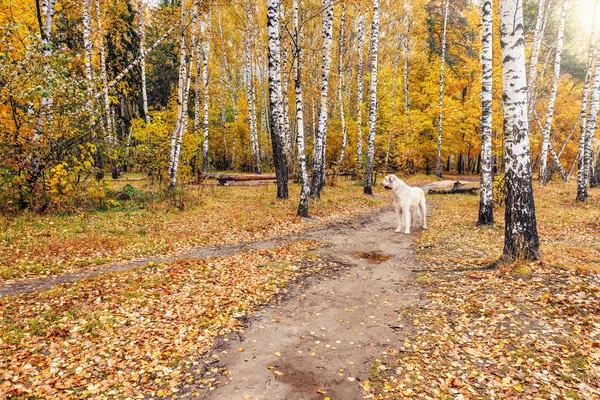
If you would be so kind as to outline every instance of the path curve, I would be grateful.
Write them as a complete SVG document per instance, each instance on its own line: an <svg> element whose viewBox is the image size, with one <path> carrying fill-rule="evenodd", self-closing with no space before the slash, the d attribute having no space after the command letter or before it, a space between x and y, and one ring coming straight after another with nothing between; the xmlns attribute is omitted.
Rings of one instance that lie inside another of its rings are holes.
<svg viewBox="0 0 600 400"><path fill-rule="evenodd" d="M339 260L343 266L330 277L312 276L305 285L292 288L289 295L278 304L274 303L266 307L250 320L250 326L242 337L231 337L216 350L220 360L216 365L212 356L204 362L208 366L205 378L217 378L213 390L191 385L183 386L178 393L181 398L292 400L325 398L350 400L361 398L359 382L369 379L371 368L376 358L390 346L398 347L409 330L410 322L402 320L399 313L403 308L418 306L420 298L409 283L413 279L411 271L415 263L410 243L415 234L407 235L395 233L395 215L388 206L385 211L372 216L367 221L308 235L330 245L320 250L322 257ZM390 259L380 262L364 256L370 254ZM214 373L215 368L227 369L227 374Z"/></svg>

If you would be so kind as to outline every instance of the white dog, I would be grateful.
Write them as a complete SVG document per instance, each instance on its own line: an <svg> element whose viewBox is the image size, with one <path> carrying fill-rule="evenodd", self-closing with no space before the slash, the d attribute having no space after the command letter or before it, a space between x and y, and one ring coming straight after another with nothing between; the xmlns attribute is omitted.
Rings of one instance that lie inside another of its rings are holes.
<svg viewBox="0 0 600 400"><path fill-rule="evenodd" d="M404 234L410 234L411 219L413 211L418 215L422 215L423 221L422 228L427 230L426 219L426 215L427 211L424 191L420 188L416 187L411 187L394 175L389 175L380 183L384 188L391 189L394 197L394 203L397 220L397 227L396 232L402 232L402 226L404 221Z"/></svg>

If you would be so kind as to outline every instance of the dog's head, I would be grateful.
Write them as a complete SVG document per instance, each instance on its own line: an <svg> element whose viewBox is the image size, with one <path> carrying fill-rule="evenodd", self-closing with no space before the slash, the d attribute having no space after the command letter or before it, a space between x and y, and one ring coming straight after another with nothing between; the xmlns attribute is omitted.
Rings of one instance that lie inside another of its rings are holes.
<svg viewBox="0 0 600 400"><path fill-rule="evenodd" d="M400 179L395 176L396 175L390 174L385 177L380 183L384 188L392 190L393 189L397 186L397 181Z"/></svg>

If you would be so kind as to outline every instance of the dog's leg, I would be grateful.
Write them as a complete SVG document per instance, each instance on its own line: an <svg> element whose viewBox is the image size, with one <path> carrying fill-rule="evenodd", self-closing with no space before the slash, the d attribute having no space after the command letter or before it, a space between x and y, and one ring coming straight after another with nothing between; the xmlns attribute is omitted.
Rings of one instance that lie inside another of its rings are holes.
<svg viewBox="0 0 600 400"><path fill-rule="evenodd" d="M420 202L420 207L423 220L422 228L425 229L427 229L427 225L426 220L427 210L426 201L424 197L423 197Z"/></svg>
<svg viewBox="0 0 600 400"><path fill-rule="evenodd" d="M398 233L402 232L402 223L401 212L402 210L399 203L395 202L394 201L395 213L396 213L397 229L394 231Z"/></svg>
<svg viewBox="0 0 600 400"><path fill-rule="evenodd" d="M411 215L410 214L410 205L407 207L403 207L402 213L403 211L403 217L405 226L404 233L406 234L410 234Z"/></svg>

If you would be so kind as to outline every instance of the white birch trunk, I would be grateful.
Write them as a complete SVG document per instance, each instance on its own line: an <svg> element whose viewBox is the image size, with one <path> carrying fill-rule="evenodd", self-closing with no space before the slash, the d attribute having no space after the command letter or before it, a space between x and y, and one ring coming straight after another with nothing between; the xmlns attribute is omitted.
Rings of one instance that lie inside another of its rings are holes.
<svg viewBox="0 0 600 400"><path fill-rule="evenodd" d="M89 0L83 0L82 4L83 26L83 36L84 54L85 74L87 82L88 101L87 104L89 109L91 105L90 100L93 94L93 88L92 57L91 30L90 26L91 24L89 10Z"/></svg>
<svg viewBox="0 0 600 400"><path fill-rule="evenodd" d="M444 73L446 53L447 37L447 24L449 8L449 0L445 0L444 7L443 27L441 43L441 60L439 86L439 106L438 129L437 146L436 169L436 175L440 178L442 175L442 166L441 155L442 145L443 123L443 107L444 85Z"/></svg>
<svg viewBox="0 0 600 400"><path fill-rule="evenodd" d="M377 108L377 85L378 63L379 41L379 27L380 17L379 0L373 0L373 15L371 35L371 71L372 75L371 80L369 128L369 132L367 142L367 161L364 185L364 194L372 194L374 158L375 147L374 149L376 130Z"/></svg>
<svg viewBox="0 0 600 400"><path fill-rule="evenodd" d="M297 143L298 161L301 183L301 191L297 215L303 217L309 217L309 205L310 185L308 177L306 160L304 124L303 105L303 92L301 75L302 61L302 53L300 43L299 18L299 0L293 0L293 30L294 52L294 76L295 86L296 108Z"/></svg>
<svg viewBox="0 0 600 400"><path fill-rule="evenodd" d="M542 144L540 160L540 167L539 180L541 185L545 185L547 177L547 167L548 151L555 104L560 76L560 67L562 54L563 40L568 2L565 0L563 4L557 37L557 45L555 54L554 71L554 76L548 103L548 110L545 124L542 136Z"/></svg>
<svg viewBox="0 0 600 400"><path fill-rule="evenodd" d="M325 169L325 158L324 160L326 134L328 114L327 106L331 58L333 27L333 0L323 0L323 24L322 35L323 39L322 56L322 76L320 96L320 103L318 125L313 146L313 164L312 168L311 197L316 198L320 198L320 192L325 182L323 182L323 173Z"/></svg>
<svg viewBox="0 0 600 400"><path fill-rule="evenodd" d="M503 89L504 133L504 145L503 154L506 178L505 240L503 254L504 260L525 259L539 259L539 244L532 185L532 174L530 156L527 89L522 0L500 0L501 24L500 33L501 33Z"/></svg>
<svg viewBox="0 0 600 400"><path fill-rule="evenodd" d="M588 194L587 190L592 174L593 143L594 135L596 129L599 106L600 90L600 66L597 61L591 90L591 94L589 104L589 112L588 119L586 123L585 146L584 151L584 158L580 165L580 170L583 170L585 175L584 182L585 188L583 200L587 199ZM600 60L600 45L598 45L596 60Z"/></svg>
<svg viewBox="0 0 600 400"><path fill-rule="evenodd" d="M596 1L594 8L594 19L593 28L590 34L589 49L586 76L584 81L584 85L580 113L580 134L578 160L579 159L577 200L581 201L585 201L588 195L587 190L587 181L588 183L587 171L584 167L585 160L587 113L591 78L594 72L594 66L596 59L596 52L594 47L595 43L595 33L597 10L599 1Z"/></svg>
<svg viewBox="0 0 600 400"><path fill-rule="evenodd" d="M248 108L249 129L252 153L255 173L260 174L261 172L260 158L258 138L256 105L255 94L255 90L253 80L251 57L252 49L251 45L253 34L252 24L251 1L249 0L247 6L247 17L248 23L246 35L245 62L245 80L247 92Z"/></svg>
<svg viewBox="0 0 600 400"><path fill-rule="evenodd" d="M42 16L44 25L43 28L42 39L43 53L45 58L49 58L52 53L52 36L53 22L55 10L55 0L44 0L42 3ZM51 96L41 98L39 116L36 124L36 128L34 132L33 141L35 143L39 142L41 136L45 128L46 120L51 124L52 122L52 108L53 100ZM33 174L37 175L39 171L39 160L36 156L33 163ZM46 65L43 69L48 70L50 66Z"/></svg>
<svg viewBox="0 0 600 400"><path fill-rule="evenodd" d="M288 190L288 168L285 139L284 134L284 113L281 74L281 48L279 14L280 0L268 0L267 6L268 18L268 30L269 84L270 116L271 137L278 189L277 192L277 198L282 199L287 199L289 195Z"/></svg>
<svg viewBox="0 0 600 400"><path fill-rule="evenodd" d="M203 98L203 153L202 168L203 172L208 172L209 166L209 86L208 65L210 50L210 40L207 22L203 19L201 22L200 32L202 40L203 57L202 70Z"/></svg>
<svg viewBox="0 0 600 400"><path fill-rule="evenodd" d="M481 105L482 109L480 122L481 126L481 154L480 199L478 225L486 225L494 222L493 213L492 180L493 182L492 169L492 101L493 77L492 73L493 53L492 35L493 7L492 0L483 0L482 5L482 24L483 28L482 37L482 52L481 56L482 70L482 76Z"/></svg>
<svg viewBox="0 0 600 400"><path fill-rule="evenodd" d="M404 59L403 68L403 78L404 98L405 112L408 118L410 114L410 104L409 81L409 72L410 68L409 59L409 52L410 30L411 26L410 21L408 24L407 33L404 38L403 47L403 55Z"/></svg>
<svg viewBox="0 0 600 400"><path fill-rule="evenodd" d="M95 0L97 25L100 38L100 55L101 71L103 88L104 106L104 110L106 121L106 129L112 145L116 145L116 139L114 135L113 122L110 108L110 104L108 83L106 57L104 43L104 35L102 27L100 0Z"/></svg>
<svg viewBox="0 0 600 400"><path fill-rule="evenodd" d="M363 95L364 80L363 76L364 70L363 57L365 34L365 15L361 14L358 18L358 51L357 74L357 166L359 171L361 171L363 167L363 149L362 126L362 117Z"/></svg>
<svg viewBox="0 0 600 400"><path fill-rule="evenodd" d="M345 49L345 29L346 9L346 5L342 4L339 44L338 73L339 80L338 91L338 99L340 110L340 118L342 133L342 140L339 160L338 161L338 167L335 172L340 172L344 159L347 142L347 132L345 120L343 91L344 87L344 70L343 57Z"/></svg>
<svg viewBox="0 0 600 400"><path fill-rule="evenodd" d="M183 110L185 87L187 84L186 78L187 72L187 66L186 62L187 58L185 29L182 29L180 39L180 55L179 59L180 63L179 69L178 84L177 119L175 128L172 133L171 142L170 164L169 171L170 183L169 187L172 189L176 188L177 184L177 175L179 160L179 155L182 137L184 115ZM184 25L187 13L186 10L186 0L181 0L181 25Z"/></svg>
<svg viewBox="0 0 600 400"><path fill-rule="evenodd" d="M222 57L226 75L225 74L226 83L229 89L230 98L231 98L234 121L238 121L237 96L237 89L234 83L233 76L229 62L229 56L227 50L227 46L225 36L223 31L222 24L221 20L219 18L219 31L221 38L223 46Z"/></svg>
<svg viewBox="0 0 600 400"><path fill-rule="evenodd" d="M538 12L537 16L533 42L531 53L528 78L529 84L528 90L529 104L530 109L533 105L533 90L537 79L539 51L540 51L543 37L543 29L545 18L545 8L544 6L545 0L539 0L538 7Z"/></svg>
<svg viewBox="0 0 600 400"><path fill-rule="evenodd" d="M143 7L143 0L138 0L138 11L139 15L138 26L138 34L140 42L140 61L141 77L142 95L143 111L146 124L150 122L150 117L148 111L147 85L146 82L146 71L145 60L146 58L145 41L144 12Z"/></svg>
<svg viewBox="0 0 600 400"><path fill-rule="evenodd" d="M290 163L292 159L291 153L293 152L293 147L290 123L289 100L288 96L289 86L289 77L286 68L288 64L288 51L284 40L281 40L282 63L281 64L280 74L282 78L282 96L284 113L283 111L284 123L283 128L286 151L290 156ZM285 8L283 2L280 2L280 21L285 21Z"/></svg>

